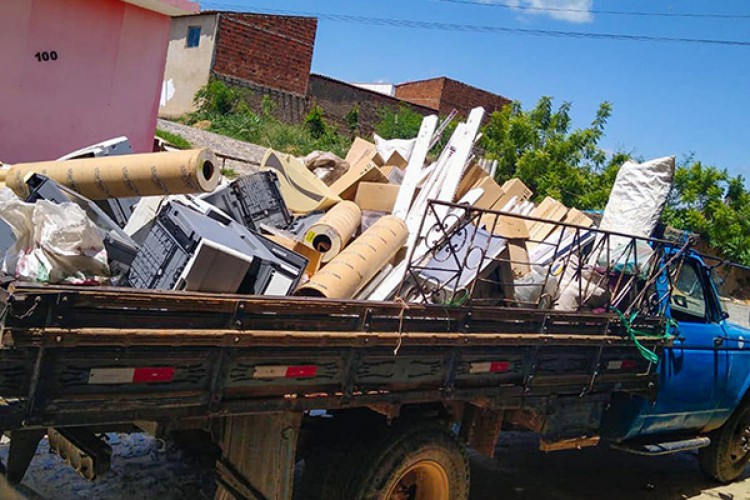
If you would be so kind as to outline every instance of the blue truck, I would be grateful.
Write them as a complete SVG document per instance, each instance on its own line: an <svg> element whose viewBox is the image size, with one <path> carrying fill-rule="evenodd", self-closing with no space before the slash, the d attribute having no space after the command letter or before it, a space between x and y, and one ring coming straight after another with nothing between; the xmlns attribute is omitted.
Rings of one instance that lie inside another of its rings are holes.
<svg viewBox="0 0 750 500"><path fill-rule="evenodd" d="M648 273L623 271L622 262L600 272L609 291L628 281L623 293L609 295L609 306L567 311L519 306L509 301L455 300L445 303L343 301L301 297L219 295L194 292L31 284L5 279L1 284L0 429L10 437L10 452L3 469L9 482L21 481L41 439L47 435L51 449L89 479L105 474L111 462L111 450L102 436L108 431L145 432L205 446L200 450L216 459L217 498L306 498L345 499L466 499L470 487L467 447L491 457L504 429L522 429L538 433L540 449L548 452L600 445L649 456L698 449L702 470L719 483L737 480L750 458L750 331L732 323L723 309L707 263L682 242L649 239L646 250L656 256ZM576 235L565 249L565 264L584 261L598 241L588 228L568 226ZM488 273L488 266L476 265L476 273Z"/></svg>

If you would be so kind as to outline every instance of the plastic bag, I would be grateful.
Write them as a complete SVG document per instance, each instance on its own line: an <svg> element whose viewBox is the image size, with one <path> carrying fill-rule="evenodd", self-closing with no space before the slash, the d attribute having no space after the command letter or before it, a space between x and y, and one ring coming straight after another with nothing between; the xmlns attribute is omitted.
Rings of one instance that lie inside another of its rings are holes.
<svg viewBox="0 0 750 500"><path fill-rule="evenodd" d="M541 309L547 309L551 307L557 287L558 275L555 269L551 272L545 267L535 265L531 267L531 272L518 279L514 280L514 297L515 301L519 302L521 307L530 308L537 307Z"/></svg>
<svg viewBox="0 0 750 500"><path fill-rule="evenodd" d="M329 186L345 174L350 168L349 163L339 157L331 152L324 152L316 150L307 155L303 160L306 167L316 175L322 181Z"/></svg>
<svg viewBox="0 0 750 500"><path fill-rule="evenodd" d="M108 282L110 274L103 242L95 226L80 207L72 203L57 204L44 200L32 204L21 201L7 188L0 192L0 216L12 229L16 237L16 242L7 250L2 263L2 271L21 280L49 283L80 284L104 284Z"/></svg>
<svg viewBox="0 0 750 500"><path fill-rule="evenodd" d="M408 161L410 157L416 141L416 139L398 139L386 140L374 133L374 141L376 146L376 150L383 160L387 162L388 160L394 152L398 152L402 158Z"/></svg>

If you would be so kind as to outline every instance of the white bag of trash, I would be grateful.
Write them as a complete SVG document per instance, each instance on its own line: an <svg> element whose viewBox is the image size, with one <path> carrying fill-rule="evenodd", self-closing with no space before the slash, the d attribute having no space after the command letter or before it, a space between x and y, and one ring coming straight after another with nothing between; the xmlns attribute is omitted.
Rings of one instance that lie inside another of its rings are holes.
<svg viewBox="0 0 750 500"><path fill-rule="evenodd" d="M21 202L10 189L2 189L0 193L0 216L13 230L17 242L7 250L2 262L2 271L20 280L41 282L86 285L107 283L110 274L103 242L95 226L82 209L73 203L56 204L43 200L32 203Z"/></svg>

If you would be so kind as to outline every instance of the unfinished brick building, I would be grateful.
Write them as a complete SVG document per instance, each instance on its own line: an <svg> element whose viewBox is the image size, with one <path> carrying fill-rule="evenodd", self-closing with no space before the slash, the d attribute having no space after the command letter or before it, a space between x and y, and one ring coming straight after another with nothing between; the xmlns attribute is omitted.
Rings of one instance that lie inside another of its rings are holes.
<svg viewBox="0 0 750 500"><path fill-rule="evenodd" d="M263 95L271 95L279 106L281 118L293 119L303 112L317 27L317 19L307 17L212 11L174 19L172 26L160 116L175 117L194 110L193 98L197 90L208 82L210 75L236 83L256 91L251 94L259 103Z"/></svg>
<svg viewBox="0 0 750 500"><path fill-rule="evenodd" d="M464 117L472 107L483 106L488 114L500 109L511 102L506 97L445 77L439 77L430 79L408 82L396 85L395 97L436 111L440 114L449 114L454 108Z"/></svg>

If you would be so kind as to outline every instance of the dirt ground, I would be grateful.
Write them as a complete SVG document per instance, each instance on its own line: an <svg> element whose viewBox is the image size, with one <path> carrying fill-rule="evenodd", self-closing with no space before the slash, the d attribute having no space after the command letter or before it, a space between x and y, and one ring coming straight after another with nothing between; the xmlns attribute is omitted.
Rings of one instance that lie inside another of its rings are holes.
<svg viewBox="0 0 750 500"><path fill-rule="evenodd" d="M603 447L546 454L538 451L536 438L531 434L505 433L499 442L495 459L490 459L471 453L472 486L469 500L556 500L579 499L592 500L645 499L649 500L698 499L750 500L750 472L740 482L727 486L719 486L704 479L699 470L696 455L689 453L651 458L623 454ZM31 467L18 492L28 499L50 500L87 499L93 498L105 500L134 499L145 500L212 499L214 489L210 464L185 455L175 448L143 434L126 435L110 434L110 442L113 448L112 470L92 483L79 476L58 457L50 453L46 441L41 443ZM7 443L0 446L0 457L7 458ZM1 498L11 498L1 490Z"/></svg>

